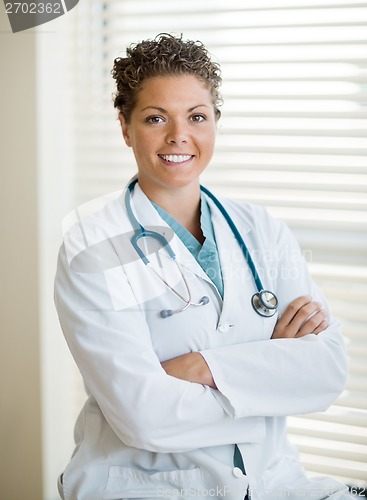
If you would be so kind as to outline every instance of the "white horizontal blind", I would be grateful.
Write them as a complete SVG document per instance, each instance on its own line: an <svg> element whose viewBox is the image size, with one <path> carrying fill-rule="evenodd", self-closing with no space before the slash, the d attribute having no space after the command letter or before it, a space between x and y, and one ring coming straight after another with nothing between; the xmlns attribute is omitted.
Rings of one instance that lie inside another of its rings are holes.
<svg viewBox="0 0 367 500"><path fill-rule="evenodd" d="M202 181L218 194L266 205L274 215L284 218L292 228L310 261L311 270L328 297L335 313L343 322L350 360L350 378L345 392L326 413L289 418L289 427L292 439L299 448L305 468L312 473L333 475L350 484L365 485L367 478L367 168L367 3L344 0L223 0L174 2L166 0L91 0L79 3L73 18L74 26L69 41L74 79L70 82L74 95L75 204L119 188L136 171L131 152L124 146L112 102L113 82L110 73L114 58L124 54L127 45L163 32L183 33L184 37L203 41L221 64L223 72L223 114L220 120L216 154Z"/></svg>

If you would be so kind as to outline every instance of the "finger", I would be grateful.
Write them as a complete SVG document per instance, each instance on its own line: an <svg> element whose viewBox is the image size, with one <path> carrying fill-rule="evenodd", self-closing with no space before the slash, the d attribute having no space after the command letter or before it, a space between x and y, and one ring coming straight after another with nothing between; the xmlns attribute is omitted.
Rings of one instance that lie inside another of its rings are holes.
<svg viewBox="0 0 367 500"><path fill-rule="evenodd" d="M285 337L286 338L294 338L297 336L302 336L308 334L318 326L320 322L316 323L319 317L313 321L313 325L311 329L311 322L306 328L306 323L312 319L322 308L321 304L315 301L311 301L300 308L291 320L290 323L281 329L280 330L280 325L276 325L273 338ZM305 327L300 333L300 331L305 325Z"/></svg>
<svg viewBox="0 0 367 500"><path fill-rule="evenodd" d="M313 331L312 334L317 334L323 331L327 328L328 328L329 324L329 323L328 319L321 322L318 328Z"/></svg>
<svg viewBox="0 0 367 500"><path fill-rule="evenodd" d="M308 328L308 329L314 324L315 324L314 329L318 326L316 322L322 315L324 320L325 319L327 318L327 314L323 306L319 303L315 301L311 301L313 302L308 305L307 305L301 313L303 315L310 311L309 315L304 319L303 323L302 323L299 328L299 332L306 324ZM319 314L318 318L313 318L318 314Z"/></svg>
<svg viewBox="0 0 367 500"><path fill-rule="evenodd" d="M277 323L276 329L281 331L289 325L294 317L298 313L299 309L312 301L312 297L308 296L301 296L294 300L289 304L280 318Z"/></svg>
<svg viewBox="0 0 367 500"><path fill-rule="evenodd" d="M294 317L289 325L293 330L296 335L305 325L308 321L312 321L313 317L322 309L322 305L316 301L312 301L302 307L301 307ZM314 325L313 329L319 325Z"/></svg>
<svg viewBox="0 0 367 500"><path fill-rule="evenodd" d="M289 337L295 337L295 336L306 321L306 320L318 311L322 306L312 300L307 302L310 297L301 297L302 301L299 300L295 301L288 306L290 312L289 317L293 312L294 308L298 306L298 309L293 316L288 324L283 328L284 332L284 336Z"/></svg>
<svg viewBox="0 0 367 500"><path fill-rule="evenodd" d="M295 337L301 337L308 334L315 334L319 333L328 326L328 320L326 311L322 308L315 312L310 315L300 328Z"/></svg>

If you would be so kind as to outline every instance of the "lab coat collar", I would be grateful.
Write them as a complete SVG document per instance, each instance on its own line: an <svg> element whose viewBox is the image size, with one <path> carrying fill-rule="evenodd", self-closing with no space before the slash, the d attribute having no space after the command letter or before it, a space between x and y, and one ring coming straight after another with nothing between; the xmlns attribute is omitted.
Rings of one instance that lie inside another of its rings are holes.
<svg viewBox="0 0 367 500"><path fill-rule="evenodd" d="M131 202L132 208L139 222L147 229L153 226L155 231L168 234L172 231L168 224L163 220L153 206L148 198L137 183L135 186L131 196ZM212 285L217 290L213 283L186 247L175 233L169 242L173 250L176 255L176 259L179 265L190 270L192 272ZM165 250L161 249L159 253L166 254Z"/></svg>
<svg viewBox="0 0 367 500"><path fill-rule="evenodd" d="M229 215L233 220L240 233L242 236L249 233L251 231L251 227L244 219L242 211L240 216L236 217L235 211L230 209L228 205L233 205L233 202L229 200L224 200L220 199L221 204L222 204L229 214ZM213 224L217 223L219 228L221 224L222 226L228 228L228 230L233 236L235 238L223 215L222 214L215 204L214 201L205 194L204 195L209 205L211 212Z"/></svg>
<svg viewBox="0 0 367 500"><path fill-rule="evenodd" d="M237 294L238 290L238 280L241 279L241 268L247 265L240 247L234 234L220 211L212 200L207 197L211 212L214 231L219 254L222 274L224 285L223 307L221 317L230 322L230 319L233 314L233 306L238 300ZM243 219L235 218L231 210L229 214L233 220L242 237L250 232L249 226L244 223Z"/></svg>

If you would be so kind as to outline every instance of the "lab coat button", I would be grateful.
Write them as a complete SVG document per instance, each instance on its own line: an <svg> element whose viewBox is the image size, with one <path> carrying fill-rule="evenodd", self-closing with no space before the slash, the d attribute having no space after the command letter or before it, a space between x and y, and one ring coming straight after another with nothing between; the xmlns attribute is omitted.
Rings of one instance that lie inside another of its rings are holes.
<svg viewBox="0 0 367 500"><path fill-rule="evenodd" d="M232 471L234 476L238 478L243 477L243 473L241 469L237 467L234 467Z"/></svg>
<svg viewBox="0 0 367 500"><path fill-rule="evenodd" d="M231 326L227 323L223 323L218 326L218 330L222 333L224 333L228 331L230 327Z"/></svg>

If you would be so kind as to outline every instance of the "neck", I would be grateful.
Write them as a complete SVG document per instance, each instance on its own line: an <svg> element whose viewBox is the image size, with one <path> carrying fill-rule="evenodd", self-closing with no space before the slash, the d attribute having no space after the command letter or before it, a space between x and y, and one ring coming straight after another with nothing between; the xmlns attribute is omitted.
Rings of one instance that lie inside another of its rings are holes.
<svg viewBox="0 0 367 500"><path fill-rule="evenodd" d="M165 190L157 190L145 189L145 186L139 182L140 187L149 199L161 207L183 226L201 243L205 240L201 229L200 220L201 209L200 206L200 197L201 195L199 183L193 186L187 186L175 189Z"/></svg>

